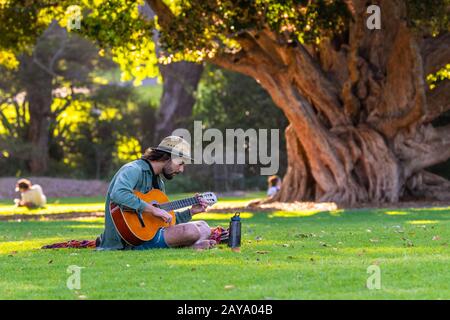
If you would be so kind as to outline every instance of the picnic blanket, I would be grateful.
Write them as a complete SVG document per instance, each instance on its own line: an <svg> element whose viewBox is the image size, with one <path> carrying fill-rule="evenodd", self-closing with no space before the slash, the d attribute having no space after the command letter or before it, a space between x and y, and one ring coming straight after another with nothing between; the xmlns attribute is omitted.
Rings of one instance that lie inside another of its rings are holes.
<svg viewBox="0 0 450 320"><path fill-rule="evenodd" d="M98 238L95 240L72 240L63 242L55 243L43 246L42 249L50 249L71 248L78 248L76 249L85 248L91 248L95 249L99 244L100 239ZM210 240L215 240L217 244L228 241L228 230L220 226L211 229L211 233Z"/></svg>
<svg viewBox="0 0 450 320"><path fill-rule="evenodd" d="M56 243L48 245L42 247L42 249L50 249L71 248L96 248L98 239L96 240L71 240L69 241Z"/></svg>

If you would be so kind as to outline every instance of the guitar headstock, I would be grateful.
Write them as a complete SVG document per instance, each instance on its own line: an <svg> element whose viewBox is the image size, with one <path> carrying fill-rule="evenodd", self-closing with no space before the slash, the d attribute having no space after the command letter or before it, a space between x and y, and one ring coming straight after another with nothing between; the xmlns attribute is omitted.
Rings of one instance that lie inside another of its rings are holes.
<svg viewBox="0 0 450 320"><path fill-rule="evenodd" d="M206 193L201 193L199 196L203 199L204 199L206 203L210 206L216 203L217 201L217 196L212 192L204 192Z"/></svg>

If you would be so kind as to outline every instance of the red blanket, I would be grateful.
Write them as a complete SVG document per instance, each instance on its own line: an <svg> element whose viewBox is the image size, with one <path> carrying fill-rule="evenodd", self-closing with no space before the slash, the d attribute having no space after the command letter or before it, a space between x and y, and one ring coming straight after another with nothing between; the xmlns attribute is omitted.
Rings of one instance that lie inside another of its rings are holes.
<svg viewBox="0 0 450 320"><path fill-rule="evenodd" d="M96 248L96 240L79 240L81 241L75 240L69 240L71 241L56 243L48 245L42 247L42 249L49 249L68 248Z"/></svg>
<svg viewBox="0 0 450 320"><path fill-rule="evenodd" d="M42 249L48 249L71 248L96 248L99 239L94 240L72 240L65 242L56 243L48 245L42 247ZM210 239L215 240L217 244L224 242L228 240L228 230L227 230L220 226L215 228L211 228L211 234Z"/></svg>

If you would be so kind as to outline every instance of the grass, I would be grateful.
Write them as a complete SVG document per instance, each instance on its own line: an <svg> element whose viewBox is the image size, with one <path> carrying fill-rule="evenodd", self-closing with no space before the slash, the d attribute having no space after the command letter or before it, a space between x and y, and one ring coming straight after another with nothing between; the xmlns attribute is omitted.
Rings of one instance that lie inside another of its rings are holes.
<svg viewBox="0 0 450 320"><path fill-rule="evenodd" d="M189 249L157 250L142 252L127 251L101 252L85 249L39 250L42 245L67 239L92 239L102 232L103 219L75 221L44 221L0 222L0 299L450 299L450 251L448 245L450 237L450 208L377 210L345 210L310 213L301 212L247 213L243 215L243 240L241 253L231 252L224 244L210 251L198 252ZM366 289L367 268L375 263L381 270L381 290ZM81 290L69 290L66 285L69 274L66 269L72 265L81 266ZM198 215L213 225L227 225L230 216L225 214Z"/></svg>
<svg viewBox="0 0 450 320"><path fill-rule="evenodd" d="M67 198L49 198L47 204L46 208L30 209L23 207L14 208L12 200L0 200L0 215L29 214L55 214L81 212L104 212L104 197L71 197ZM219 200L223 203L245 203L254 198L263 197L265 192L252 192L243 197L228 197ZM179 193L170 197L171 200L175 200L193 196L191 193Z"/></svg>
<svg viewBox="0 0 450 320"><path fill-rule="evenodd" d="M0 215L29 214L58 214L63 213L86 212L104 212L104 197L85 197L87 198L76 197L72 198L49 198L45 208L28 209L24 207L15 207L10 203L12 201L0 200Z"/></svg>

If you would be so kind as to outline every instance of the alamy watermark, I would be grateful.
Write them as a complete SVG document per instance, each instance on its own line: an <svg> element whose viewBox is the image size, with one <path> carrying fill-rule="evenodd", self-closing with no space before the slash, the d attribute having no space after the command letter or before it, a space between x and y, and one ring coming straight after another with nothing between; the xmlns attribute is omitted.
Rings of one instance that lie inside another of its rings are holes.
<svg viewBox="0 0 450 320"><path fill-rule="evenodd" d="M77 290L81 289L81 270L84 268L75 265L71 265L67 268L66 272L70 274L71 275L67 278L66 285L69 290Z"/></svg>
<svg viewBox="0 0 450 320"><path fill-rule="evenodd" d="M380 290L381 288L381 268L377 265L373 264L375 265L370 265L367 269L367 274L369 274L369 276L367 279L366 283L366 287L370 290Z"/></svg>
<svg viewBox="0 0 450 320"><path fill-rule="evenodd" d="M193 137L187 129L180 128L173 131L172 135L179 136L185 139L191 146L194 164L259 164L266 167L261 167L260 172L261 175L272 175L277 173L279 168L279 129L270 129L270 136L269 129L250 129L244 130L239 128L235 129L227 129L223 132L216 128L210 128L203 131L203 125L201 121L194 121ZM208 143L204 148L204 142Z"/></svg>
<svg viewBox="0 0 450 320"><path fill-rule="evenodd" d="M375 30L373 29L380 30L381 28L381 10L379 6L377 5L369 5L366 12L370 15L367 19L366 21L366 25L369 30Z"/></svg>
<svg viewBox="0 0 450 320"><path fill-rule="evenodd" d="M81 7L77 5L72 5L67 8L66 12L67 20L67 27L66 27L68 31L75 30L80 30L81 28L81 21L83 17L82 14Z"/></svg>

